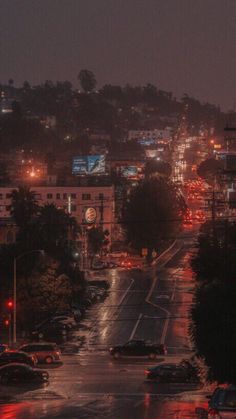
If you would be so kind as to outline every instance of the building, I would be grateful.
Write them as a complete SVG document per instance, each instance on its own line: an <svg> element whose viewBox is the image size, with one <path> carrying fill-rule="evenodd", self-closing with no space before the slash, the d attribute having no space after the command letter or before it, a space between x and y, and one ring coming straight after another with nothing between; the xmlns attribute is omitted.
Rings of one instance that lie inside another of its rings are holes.
<svg viewBox="0 0 236 419"><path fill-rule="evenodd" d="M95 225L101 225L104 230L108 230L110 235L110 241L112 240L115 214L114 205L114 186L59 186L49 185L47 186L32 186L31 190L35 192L35 197L39 205L51 204L55 204L56 207L63 209L74 217L85 231L88 226ZM13 189L17 189L18 188L13 186L11 187L0 187L0 219L3 220L9 221L10 217L11 193Z"/></svg>
<svg viewBox="0 0 236 419"><path fill-rule="evenodd" d="M228 151L222 150L216 152L216 159L221 162L221 167L217 176L219 184L221 185L221 189L224 194L226 202L230 210L234 210L235 212L236 206L236 151Z"/></svg>
<svg viewBox="0 0 236 419"><path fill-rule="evenodd" d="M145 141L146 143L150 142L150 145L155 142L159 140L171 140L173 133L173 131L171 127L166 127L165 129L143 130L130 130L128 133L128 139L129 141L134 140L141 142Z"/></svg>

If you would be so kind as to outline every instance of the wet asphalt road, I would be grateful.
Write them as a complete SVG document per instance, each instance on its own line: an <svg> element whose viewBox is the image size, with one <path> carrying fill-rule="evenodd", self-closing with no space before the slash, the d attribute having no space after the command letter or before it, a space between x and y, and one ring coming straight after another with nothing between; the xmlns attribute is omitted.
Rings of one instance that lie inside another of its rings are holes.
<svg viewBox="0 0 236 419"><path fill-rule="evenodd" d="M158 266L143 272L113 270L100 274L110 281L109 295L104 302L97 303L88 312L83 323L83 330L75 332L74 339L84 336L84 345L77 355L63 355L63 366L50 369L50 384L37 389L25 388L20 389L1 387L0 418L6 419L51 418L101 418L124 419L128 418L147 419L190 418L194 417L195 406L206 405L205 391L191 385L150 383L145 381L144 372L145 368L158 362L169 361L179 361L190 354L190 343L188 337L188 312L191 305L194 286L194 281L189 263L191 254L194 250L194 241L190 230L183 239L179 240L174 248L159 261ZM143 339L166 343L169 355L152 362L146 359L128 359L112 360L107 351L109 346L124 342L132 338ZM163 261L168 262L163 266Z"/></svg>

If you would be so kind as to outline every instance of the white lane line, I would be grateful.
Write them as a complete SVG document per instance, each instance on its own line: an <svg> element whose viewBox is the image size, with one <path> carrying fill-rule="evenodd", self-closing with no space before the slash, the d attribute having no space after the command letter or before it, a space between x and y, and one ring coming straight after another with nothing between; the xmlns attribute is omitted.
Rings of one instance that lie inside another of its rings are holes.
<svg viewBox="0 0 236 419"><path fill-rule="evenodd" d="M121 311L124 307L122 305L128 293L134 282L134 279L131 278L131 281L129 286L126 290L124 294L121 299L117 305L116 314L113 319L113 321L117 319Z"/></svg>
<svg viewBox="0 0 236 419"><path fill-rule="evenodd" d="M129 291L134 282L134 279L131 278L131 282L129 286L126 290L120 301L119 300L118 306L121 306Z"/></svg>
<svg viewBox="0 0 236 419"><path fill-rule="evenodd" d="M170 301L173 302L175 297L176 288L177 284L177 278L175 278L174 281L174 287Z"/></svg>
<svg viewBox="0 0 236 419"><path fill-rule="evenodd" d="M129 338L129 340L132 340L135 334L139 324L143 316L142 312L141 314L140 312L138 319L135 324L133 329Z"/></svg>
<svg viewBox="0 0 236 419"><path fill-rule="evenodd" d="M154 303L150 300L151 297L153 292L156 285L157 280L157 276L156 276L153 281L152 285L150 289L147 297L145 301L149 304L157 308L162 311L166 314L166 318L164 322L164 325L161 337L160 343L164 344L166 339L166 337L168 330L170 320L169 316L170 318L171 313L166 309ZM167 264L181 249L181 247L180 247L167 259L168 260L164 262L163 266ZM166 253L176 244L177 240L175 240L175 241L160 257L164 254Z"/></svg>

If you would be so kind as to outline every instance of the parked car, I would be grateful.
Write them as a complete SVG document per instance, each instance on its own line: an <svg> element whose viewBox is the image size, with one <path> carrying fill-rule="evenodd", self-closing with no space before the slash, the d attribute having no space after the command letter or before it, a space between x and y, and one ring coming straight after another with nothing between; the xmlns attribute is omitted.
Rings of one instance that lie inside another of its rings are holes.
<svg viewBox="0 0 236 419"><path fill-rule="evenodd" d="M221 387L217 387L210 398L209 403L208 409L200 408L196 408L195 412L199 419L236 419L236 386L230 385L225 388Z"/></svg>
<svg viewBox="0 0 236 419"><path fill-rule="evenodd" d="M82 315L82 314L81 310L77 307L78 308L72 307L71 310L59 311L55 313L55 316L65 316L70 317L77 322L81 319Z"/></svg>
<svg viewBox="0 0 236 419"><path fill-rule="evenodd" d="M20 350L21 351L8 350L10 351L6 351L1 354L0 355L0 366L1 366L12 363L21 363L29 365L34 367L35 366L37 365L37 359L34 354L29 354L25 353Z"/></svg>
<svg viewBox="0 0 236 419"><path fill-rule="evenodd" d="M90 280L89 282L89 286L95 286L99 288L101 288L99 287L106 289L104 290L108 290L110 286L109 282L107 280L103 279L99 280L99 279L95 280Z"/></svg>
<svg viewBox="0 0 236 419"><path fill-rule="evenodd" d="M15 363L0 367L0 383L3 385L11 385L35 383L43 383L48 381L49 375L47 371L39 369L33 368L27 365Z"/></svg>
<svg viewBox="0 0 236 419"><path fill-rule="evenodd" d="M71 328L75 327L77 324L74 318L75 317L63 315L56 315L50 319L50 323L61 323Z"/></svg>
<svg viewBox="0 0 236 419"><path fill-rule="evenodd" d="M174 363L157 365L157 366L149 368L145 370L146 377L147 379L162 383L199 383L199 379L197 371L190 363L184 361L184 362L177 364Z"/></svg>
<svg viewBox="0 0 236 419"><path fill-rule="evenodd" d="M48 323L35 330L31 332L32 338L33 339L48 339L49 341L52 339L55 341L60 340L64 337L62 336L67 336L69 329L67 325L60 323L55 323Z"/></svg>
<svg viewBox="0 0 236 419"><path fill-rule="evenodd" d="M166 355L167 351L165 345L161 344L154 344L147 342L143 340L131 340L129 341L123 345L113 346L115 347L110 347L109 351L111 355L115 358L119 358L122 356L130 356L137 357L142 356L142 357L146 356L150 358L151 359L156 359L158 355Z"/></svg>
<svg viewBox="0 0 236 419"><path fill-rule="evenodd" d="M59 348L55 343L45 342L37 342L35 343L31 343L20 346L20 350L30 354L35 355L39 363L44 363L48 364L61 362L61 352Z"/></svg>

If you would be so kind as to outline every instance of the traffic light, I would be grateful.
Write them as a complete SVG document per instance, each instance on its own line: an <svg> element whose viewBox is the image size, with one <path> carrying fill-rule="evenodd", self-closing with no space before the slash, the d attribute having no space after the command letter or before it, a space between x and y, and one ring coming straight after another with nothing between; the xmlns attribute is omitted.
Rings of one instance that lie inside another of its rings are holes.
<svg viewBox="0 0 236 419"><path fill-rule="evenodd" d="M13 301L12 300L8 300L6 306L7 304L7 308L10 310L13 309Z"/></svg>

